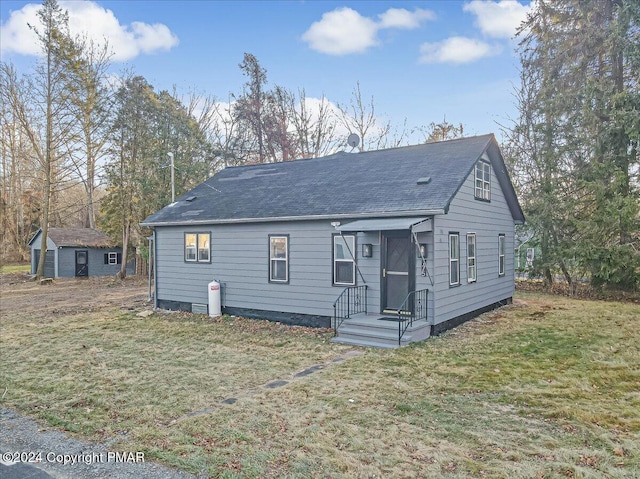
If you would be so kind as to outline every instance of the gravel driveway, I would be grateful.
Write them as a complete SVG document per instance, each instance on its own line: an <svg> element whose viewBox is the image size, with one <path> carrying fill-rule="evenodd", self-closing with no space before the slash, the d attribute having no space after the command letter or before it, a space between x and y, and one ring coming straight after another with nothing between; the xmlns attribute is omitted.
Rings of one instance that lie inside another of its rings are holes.
<svg viewBox="0 0 640 479"><path fill-rule="evenodd" d="M21 416L9 409L0 407L0 450L3 454L3 458L0 462L0 476L4 479L101 479L105 478L116 479L196 479L193 475L144 460L144 455L133 451L118 451L118 455L105 443L93 443L70 438L58 431L42 429L35 421ZM18 453L31 453L35 460L40 453L39 462L28 464L7 462L6 452L10 457Z"/></svg>

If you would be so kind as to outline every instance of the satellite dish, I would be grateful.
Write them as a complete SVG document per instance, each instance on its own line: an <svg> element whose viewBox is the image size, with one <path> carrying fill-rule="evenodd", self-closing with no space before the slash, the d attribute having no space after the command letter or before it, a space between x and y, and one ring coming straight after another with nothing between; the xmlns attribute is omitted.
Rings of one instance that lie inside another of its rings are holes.
<svg viewBox="0 0 640 479"><path fill-rule="evenodd" d="M360 143L360 139L358 135L354 133L350 134L347 140L348 145L352 147L352 148L356 148L359 144Z"/></svg>

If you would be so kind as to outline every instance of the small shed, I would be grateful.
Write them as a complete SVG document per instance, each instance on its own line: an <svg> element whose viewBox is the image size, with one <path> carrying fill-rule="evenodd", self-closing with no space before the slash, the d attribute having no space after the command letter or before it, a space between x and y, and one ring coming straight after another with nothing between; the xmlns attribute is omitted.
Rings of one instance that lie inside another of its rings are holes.
<svg viewBox="0 0 640 479"><path fill-rule="evenodd" d="M115 275L119 272L122 262L122 248L115 245L112 241L104 232L89 228L49 228L47 242L44 276L52 278L63 277L78 277ZM41 254L41 240L42 230L40 229L32 238L29 243L31 251L31 274L35 274ZM135 274L135 258L127 264L127 274Z"/></svg>

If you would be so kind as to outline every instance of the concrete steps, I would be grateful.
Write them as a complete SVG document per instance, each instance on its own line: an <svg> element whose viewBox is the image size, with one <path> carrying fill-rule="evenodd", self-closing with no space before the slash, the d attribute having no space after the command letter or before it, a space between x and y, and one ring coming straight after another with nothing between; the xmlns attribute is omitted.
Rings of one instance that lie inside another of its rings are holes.
<svg viewBox="0 0 640 479"><path fill-rule="evenodd" d="M338 336L332 339L333 342L361 346L384 348L395 348L428 338L430 331L430 326L424 321L414 323L404 334L402 338L401 344L398 344L398 322L393 320L385 320L385 315L371 315L359 314L345 320L338 329Z"/></svg>

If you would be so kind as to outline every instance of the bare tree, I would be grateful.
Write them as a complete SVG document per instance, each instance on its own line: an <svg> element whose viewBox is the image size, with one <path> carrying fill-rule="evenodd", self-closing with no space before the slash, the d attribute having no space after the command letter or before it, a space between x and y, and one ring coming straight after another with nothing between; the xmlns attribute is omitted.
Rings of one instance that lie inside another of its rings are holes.
<svg viewBox="0 0 640 479"><path fill-rule="evenodd" d="M221 102L216 97L192 94L184 101L188 114L195 118L203 135L207 138L212 147L213 156L211 160L210 174L228 166L236 166L249 161L252 153L252 147L251 132L241 126L241 121L234 111L235 105L231 94L227 102Z"/></svg>
<svg viewBox="0 0 640 479"><path fill-rule="evenodd" d="M28 256L27 242L32 233L32 225L38 223L38 206L41 202L40 186L34 172L40 171L32 146L23 129L14 106L21 105L26 95L24 91L26 87L25 82L19 79L13 65L0 63L0 166L1 170L0 181L0 214L2 255L3 259L10 258L20 261L25 260Z"/></svg>
<svg viewBox="0 0 640 479"><path fill-rule="evenodd" d="M86 227L96 228L96 200L95 196L97 169L100 159L106 157L114 102L114 89L107 83L107 78L111 55L108 45L98 45L84 38L79 41L79 58L73 64L70 79L69 97L71 108L77 124L77 135L72 152L71 157L75 172L82 181L85 191L85 218L83 222Z"/></svg>
<svg viewBox="0 0 640 479"><path fill-rule="evenodd" d="M323 156L332 152L336 149L338 140L336 136L337 120L329 102L324 95L317 104L316 108L312 108L309 103L304 89L299 89L297 99L291 96L289 107L289 120L292 127L297 157L306 158Z"/></svg>
<svg viewBox="0 0 640 479"><path fill-rule="evenodd" d="M268 94L265 89L267 81L266 70L262 68L255 56L249 53L245 53L243 61L239 66L247 78L243 94L238 97L236 106L233 111L236 117L236 120L242 123L252 132L257 151L257 162L262 163L267 162L267 154L265 146L266 140L267 142L265 125L267 121L265 117L268 110L266 106Z"/></svg>
<svg viewBox="0 0 640 479"><path fill-rule="evenodd" d="M23 91L9 96L13 102L10 106L28 139L41 166L43 174L43 201L41 226L42 232L41 253L35 278L43 278L52 198L56 182L60 177L63 147L71 133L71 122L69 117L67 97L69 55L74 50L68 31L68 14L61 9L56 0L45 0L38 13L42 31L34 26L30 26L38 36L44 55L36 69L36 73L30 80L27 92Z"/></svg>
<svg viewBox="0 0 640 479"><path fill-rule="evenodd" d="M349 132L357 134L360 138L359 151L384 148L389 146L390 138L393 128L390 120L381 124L376 115L373 95L368 102L363 100L359 81L357 82L352 94L349 105L338 104L338 120ZM394 142L398 147L406 138L406 127L404 131L394 132Z"/></svg>

